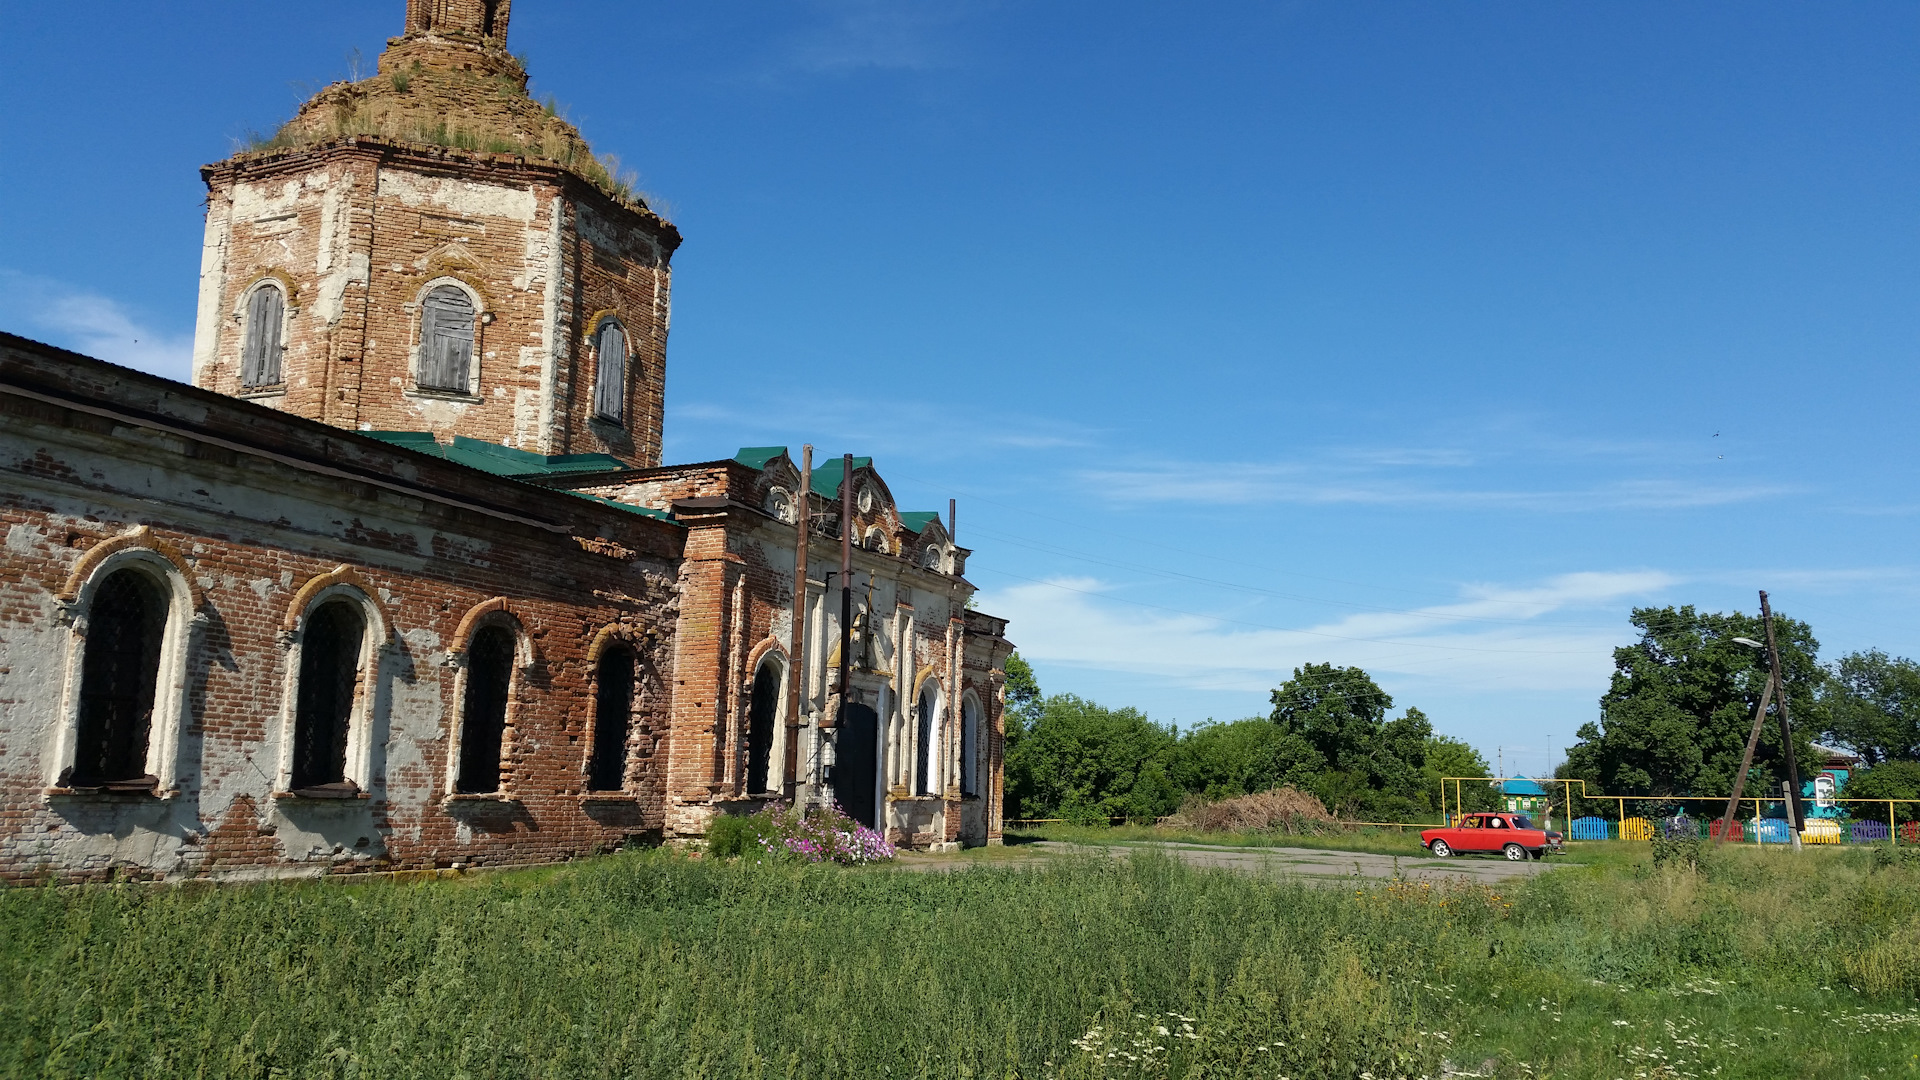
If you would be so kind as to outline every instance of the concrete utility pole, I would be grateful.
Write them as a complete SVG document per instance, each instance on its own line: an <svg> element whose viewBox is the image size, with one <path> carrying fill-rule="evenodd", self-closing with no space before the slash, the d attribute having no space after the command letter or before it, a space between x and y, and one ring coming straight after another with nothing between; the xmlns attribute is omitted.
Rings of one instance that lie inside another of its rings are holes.
<svg viewBox="0 0 1920 1080"><path fill-rule="evenodd" d="M807 611L807 568L811 510L810 496L813 446L807 443L803 448L800 490L794 496L796 530L795 574L791 640L792 651L789 658L786 735L783 794L790 803L795 800L798 778L798 744L803 725L801 721L802 689L804 683Z"/></svg>
<svg viewBox="0 0 1920 1080"><path fill-rule="evenodd" d="M845 713L850 686L851 575L851 548L853 524L853 487L851 479L853 468L853 456L849 453L843 456L840 527L841 539L841 571L840 662L838 676L838 699L837 712ZM823 718L823 726L837 721L838 717Z"/></svg>

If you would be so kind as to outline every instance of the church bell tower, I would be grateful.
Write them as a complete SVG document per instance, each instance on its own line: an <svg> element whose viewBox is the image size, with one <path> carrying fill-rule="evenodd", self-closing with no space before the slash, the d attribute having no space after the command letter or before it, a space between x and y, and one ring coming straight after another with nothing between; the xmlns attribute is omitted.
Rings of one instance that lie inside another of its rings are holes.
<svg viewBox="0 0 1920 1080"><path fill-rule="evenodd" d="M511 0L406 0L404 34L389 41L372 78L325 87L270 139L201 170L209 192L194 355L195 384L344 428L465 436L543 454L607 453L641 467L659 464L672 257L681 235L597 159L576 129L529 98L526 71L506 49Z"/></svg>

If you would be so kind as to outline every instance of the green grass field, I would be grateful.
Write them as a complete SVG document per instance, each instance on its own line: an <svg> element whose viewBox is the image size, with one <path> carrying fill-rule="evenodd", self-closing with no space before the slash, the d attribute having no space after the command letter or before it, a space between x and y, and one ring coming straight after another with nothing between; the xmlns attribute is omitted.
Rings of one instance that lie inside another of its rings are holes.
<svg viewBox="0 0 1920 1080"><path fill-rule="evenodd" d="M1346 1077L1482 1075L1492 1077L1920 1077L1920 866L1877 867L1869 851L1716 851L1700 872L1648 866L1645 845L1609 845L1602 858L1515 883L1511 891L1356 880L1350 887L1283 884L1188 868L1160 855L976 861L954 874L731 863L636 851L558 868L416 882L0 890L0 1076L179 1077Z"/></svg>

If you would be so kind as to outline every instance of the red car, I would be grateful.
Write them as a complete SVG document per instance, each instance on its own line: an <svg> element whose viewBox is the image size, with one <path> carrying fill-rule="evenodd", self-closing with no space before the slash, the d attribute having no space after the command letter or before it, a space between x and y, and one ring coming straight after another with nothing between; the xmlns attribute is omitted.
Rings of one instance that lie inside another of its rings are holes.
<svg viewBox="0 0 1920 1080"><path fill-rule="evenodd" d="M1456 825L1423 830L1421 836L1423 845L1436 857L1448 857L1456 853L1483 852L1501 852L1509 861L1522 861L1529 857L1539 859L1549 852L1559 852L1562 846L1562 833L1537 829L1527 815L1515 813L1474 813L1460 816Z"/></svg>

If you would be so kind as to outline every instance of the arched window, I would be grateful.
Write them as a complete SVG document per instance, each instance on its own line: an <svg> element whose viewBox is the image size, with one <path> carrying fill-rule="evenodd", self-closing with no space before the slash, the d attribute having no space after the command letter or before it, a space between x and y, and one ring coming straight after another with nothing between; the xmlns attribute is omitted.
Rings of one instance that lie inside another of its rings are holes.
<svg viewBox="0 0 1920 1080"><path fill-rule="evenodd" d="M278 284L262 283L252 291L247 302L241 366L241 383L244 388L276 386L283 382L282 367L282 335L285 307L285 296Z"/></svg>
<svg viewBox="0 0 1920 1080"><path fill-rule="evenodd" d="M73 770L69 784L76 787L113 786L153 788L158 779L147 773L148 752L155 706L162 645L169 609L168 591L146 574L130 568L112 572L101 582L90 605L82 665L77 732Z"/></svg>
<svg viewBox="0 0 1920 1080"><path fill-rule="evenodd" d="M417 379L419 388L464 393L472 391L470 378L475 339L476 312L473 301L465 291L455 285L443 284L429 291L423 301Z"/></svg>
<svg viewBox="0 0 1920 1080"><path fill-rule="evenodd" d="M596 663L596 692L593 747L589 766L588 789L592 791L618 791L624 789L632 704L635 690L636 658L633 650L616 644L605 649Z"/></svg>
<svg viewBox="0 0 1920 1080"><path fill-rule="evenodd" d="M778 709L781 677L778 663L772 660L762 662L754 680L750 704L747 737L747 762L746 787L749 795L770 791L771 752L775 733L775 722Z"/></svg>
<svg viewBox="0 0 1920 1080"><path fill-rule="evenodd" d="M916 757L915 793L919 795L935 795L939 757L936 742L936 713L938 705L937 685L930 679L924 685L917 704L916 713L919 752Z"/></svg>
<svg viewBox="0 0 1920 1080"><path fill-rule="evenodd" d="M623 328L617 320L608 317L600 323L595 339L597 364L594 391L594 412L597 417L616 422L623 422L626 386L626 369L628 360L627 339Z"/></svg>
<svg viewBox="0 0 1920 1080"><path fill-rule="evenodd" d="M979 740L979 707L977 701L970 696L963 701L960 748L960 788L963 796L978 795L977 759Z"/></svg>
<svg viewBox="0 0 1920 1080"><path fill-rule="evenodd" d="M472 794L495 792L499 789L503 738L517 646L512 631L501 625L488 625L475 632L468 649L457 792Z"/></svg>
<svg viewBox="0 0 1920 1080"><path fill-rule="evenodd" d="M296 694L294 740L290 785L295 792L350 795L360 789L347 778L348 743L356 701L366 633L366 620L356 602L338 598L321 604L309 614L301 640L299 681Z"/></svg>

